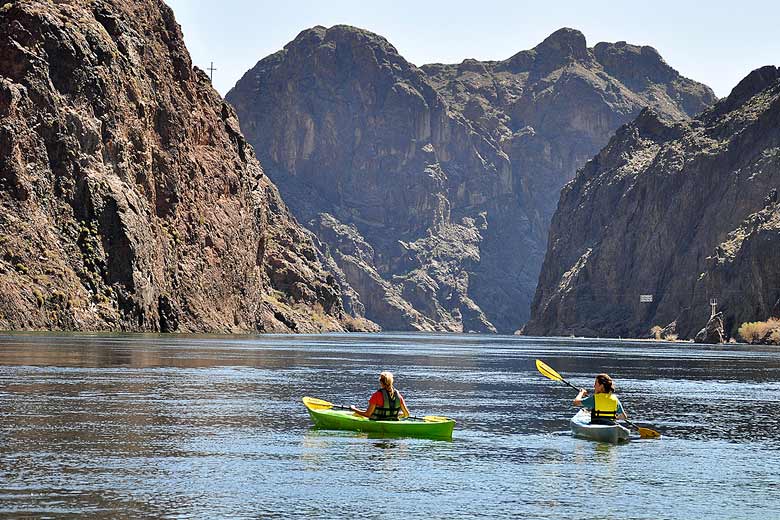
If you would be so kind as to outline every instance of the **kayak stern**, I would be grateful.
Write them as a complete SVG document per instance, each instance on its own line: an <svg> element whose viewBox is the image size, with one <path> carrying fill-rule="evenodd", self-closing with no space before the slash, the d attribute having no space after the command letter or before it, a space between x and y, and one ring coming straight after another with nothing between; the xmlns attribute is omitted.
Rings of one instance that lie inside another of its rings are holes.
<svg viewBox="0 0 780 520"><path fill-rule="evenodd" d="M600 442L606 442L615 444L629 441L629 430L619 424L609 425L590 424L590 411L586 409L581 409L570 421L570 427L574 436L588 439Z"/></svg>

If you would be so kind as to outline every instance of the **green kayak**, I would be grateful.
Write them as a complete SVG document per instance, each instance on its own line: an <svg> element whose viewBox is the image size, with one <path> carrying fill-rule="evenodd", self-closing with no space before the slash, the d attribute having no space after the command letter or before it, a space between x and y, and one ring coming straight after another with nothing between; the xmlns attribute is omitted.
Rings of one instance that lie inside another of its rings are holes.
<svg viewBox="0 0 780 520"><path fill-rule="evenodd" d="M586 409L581 409L570 421L570 426L572 433L576 436L602 442L607 442L616 444L620 442L625 442L629 440L629 430L619 424L611 425L606 425L590 424L590 411Z"/></svg>
<svg viewBox="0 0 780 520"><path fill-rule="evenodd" d="M346 430L374 433L379 433L392 436L404 436L451 440L455 421L446 417L434 416L428 416L421 419L413 419L409 418L395 421L374 421L358 415L349 410L335 409L339 406L322 400L304 396L303 401L316 427L321 429Z"/></svg>

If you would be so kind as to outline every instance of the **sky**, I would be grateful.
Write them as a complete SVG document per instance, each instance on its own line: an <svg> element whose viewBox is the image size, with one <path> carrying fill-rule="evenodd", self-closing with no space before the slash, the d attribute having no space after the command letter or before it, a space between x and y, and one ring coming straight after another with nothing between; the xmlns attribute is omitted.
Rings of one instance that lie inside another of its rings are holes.
<svg viewBox="0 0 780 520"><path fill-rule="evenodd" d="M214 62L213 84L223 96L232 88L241 76L261 59L281 49L302 31L317 25L348 24L372 31L386 38L406 60L416 65L431 63L458 63L467 58L483 60L503 60L520 51L532 48L557 29L567 26L582 31L590 48L600 41L622 41L656 48L668 64L685 76L711 86L718 97L727 96L733 87L752 70L765 65L780 65L780 2L757 0L700 2L691 0L577 1L559 0L533 1L398 0L391 2L340 0L305 1L225 0L210 3L199 0L166 0L175 12L194 64L205 70Z"/></svg>

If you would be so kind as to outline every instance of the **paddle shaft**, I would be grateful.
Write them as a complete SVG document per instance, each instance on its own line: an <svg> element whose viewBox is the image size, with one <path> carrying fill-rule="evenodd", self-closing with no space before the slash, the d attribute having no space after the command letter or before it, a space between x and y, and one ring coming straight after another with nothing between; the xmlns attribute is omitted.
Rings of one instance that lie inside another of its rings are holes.
<svg viewBox="0 0 780 520"><path fill-rule="evenodd" d="M561 377L560 381L572 388L578 391L582 390L581 388L577 387L566 380L562 378Z"/></svg>
<svg viewBox="0 0 780 520"><path fill-rule="evenodd" d="M637 426L636 424L626 418L622 419L629 425L638 431L643 435L655 436L660 434L654 430Z"/></svg>
<svg viewBox="0 0 780 520"><path fill-rule="evenodd" d="M342 405L332 404L333 409L334 408L353 411L350 407ZM418 420L426 421L424 418L420 417L413 416L409 415L411 416L407 416L407 418Z"/></svg>

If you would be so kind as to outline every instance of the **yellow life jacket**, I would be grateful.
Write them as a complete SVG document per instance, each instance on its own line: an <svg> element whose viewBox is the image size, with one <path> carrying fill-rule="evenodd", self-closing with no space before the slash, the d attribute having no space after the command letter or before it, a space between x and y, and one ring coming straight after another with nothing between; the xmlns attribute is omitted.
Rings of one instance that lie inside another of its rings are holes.
<svg viewBox="0 0 780 520"><path fill-rule="evenodd" d="M599 393L594 394L595 406L591 413L591 421L598 420L615 421L618 407L618 398L611 393Z"/></svg>

